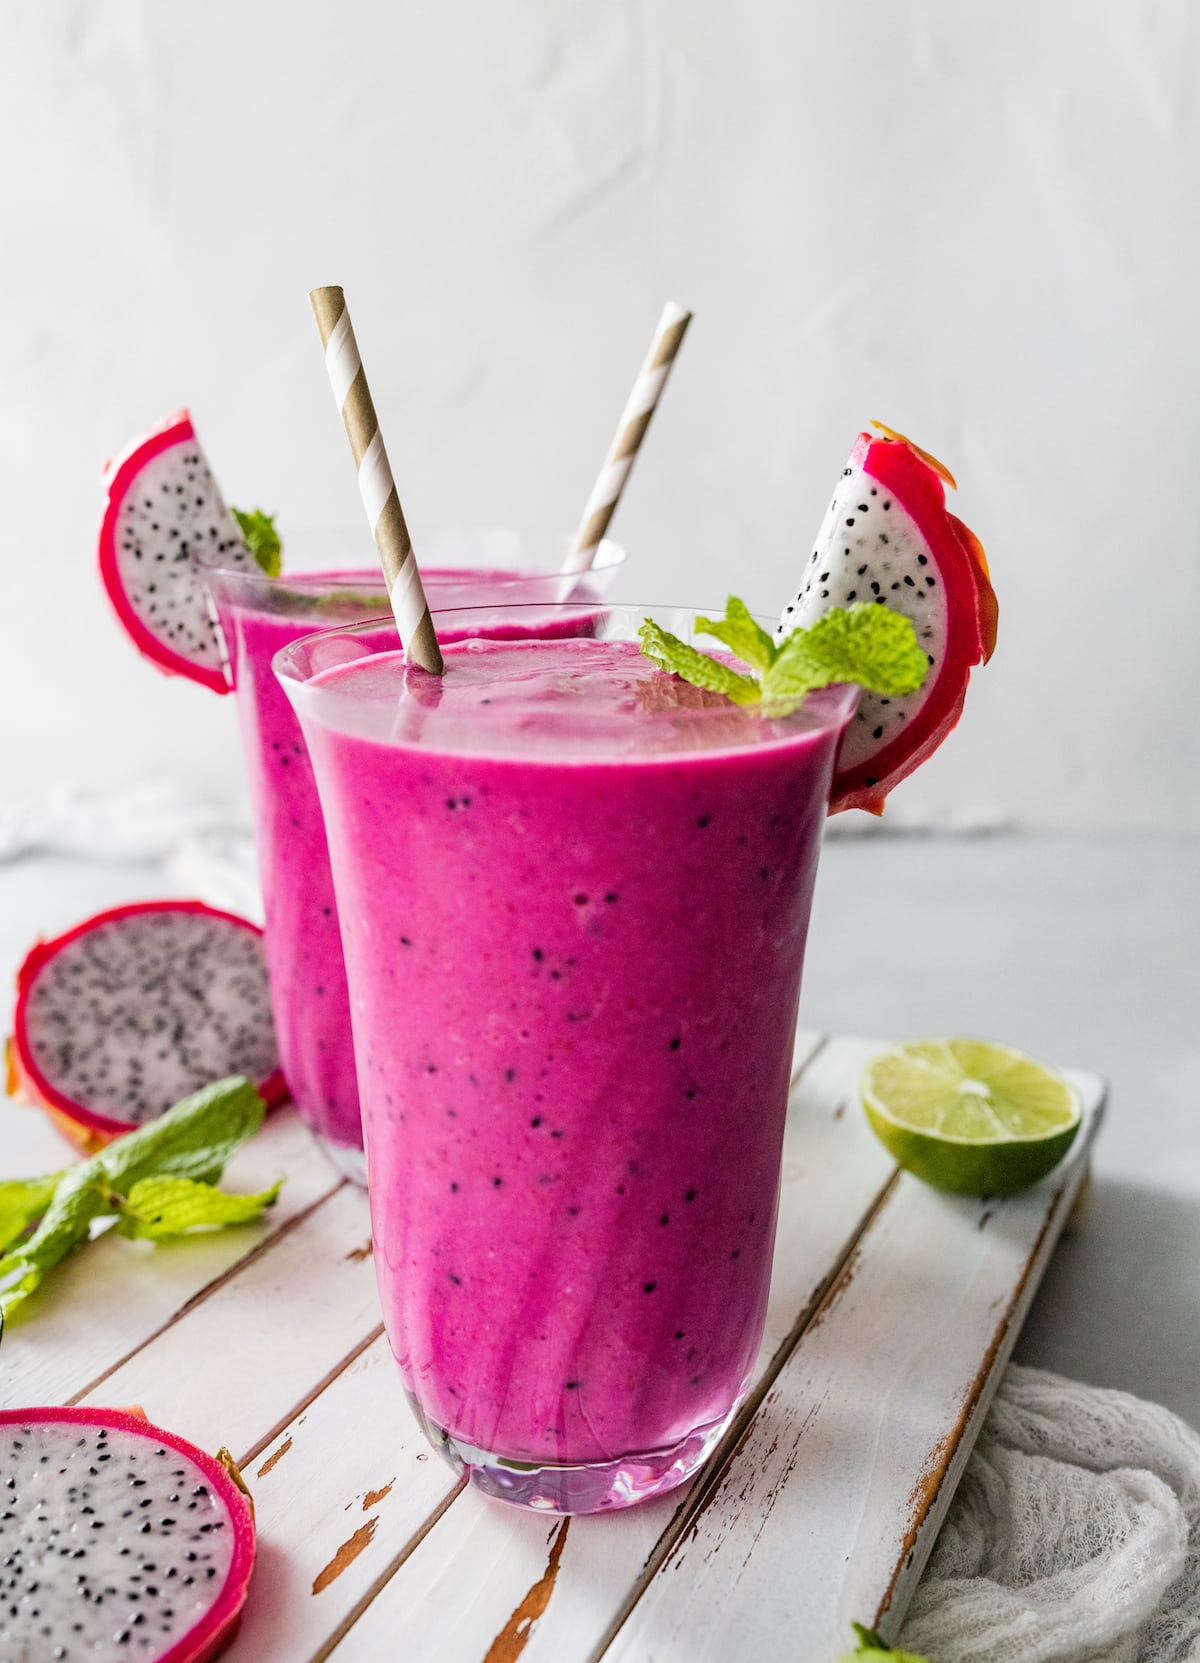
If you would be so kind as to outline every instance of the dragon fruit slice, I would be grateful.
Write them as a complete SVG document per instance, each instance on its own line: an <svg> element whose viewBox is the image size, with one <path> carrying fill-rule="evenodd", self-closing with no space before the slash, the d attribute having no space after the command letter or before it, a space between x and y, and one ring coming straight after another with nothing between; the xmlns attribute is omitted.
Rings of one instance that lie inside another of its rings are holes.
<svg viewBox="0 0 1200 1663"><path fill-rule="evenodd" d="M887 794L935 750L959 720L971 667L990 658L996 639L997 607L982 547L972 532L946 509L944 486L955 482L941 463L900 435L876 423L881 436L860 433L805 568L799 590L782 615L776 634L781 638L833 608L859 603L887 604L910 618L930 660L930 674L917 693L891 699L865 691L840 748L831 797L830 813L857 806L881 814Z"/></svg>
<svg viewBox="0 0 1200 1663"><path fill-rule="evenodd" d="M90 1152L216 1079L242 1074L254 1082L269 1105L287 1094L278 1065L261 932L252 922L194 901L141 902L108 910L31 949L18 973L14 1031L9 1053L12 1088L27 1100L48 1109L75 1144Z"/></svg>
<svg viewBox="0 0 1200 1663"><path fill-rule="evenodd" d="M200 563L253 568L256 563L221 495L186 410L173 415L153 431L138 438L106 468L107 501L99 533L100 573L118 616L139 649L165 672L182 674L220 693L229 692L219 638L212 618Z"/></svg>
<svg viewBox="0 0 1200 1663"><path fill-rule="evenodd" d="M120 1657L134 1663L200 1663L216 1657L236 1632L255 1558L253 1507L224 1451L217 1459L150 1423L139 1411L75 1407L0 1411L0 1656L8 1663L78 1663Z"/></svg>

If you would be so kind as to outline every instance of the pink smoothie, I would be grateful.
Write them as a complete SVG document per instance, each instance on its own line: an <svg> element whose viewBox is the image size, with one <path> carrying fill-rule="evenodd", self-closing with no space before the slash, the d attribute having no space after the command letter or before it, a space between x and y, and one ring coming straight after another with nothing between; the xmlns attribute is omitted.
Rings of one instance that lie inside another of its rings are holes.
<svg viewBox="0 0 1200 1663"><path fill-rule="evenodd" d="M276 651L312 631L387 613L387 596L379 571L352 571L273 580L257 575L213 573L213 587L230 658L255 826L265 917L265 945L279 1049L284 1074L297 1107L340 1169L363 1182L362 1134L345 975L335 896L319 802L299 724L270 667ZM556 581L542 574L441 567L425 574L426 587L434 607L463 608L552 592ZM445 621L439 626L448 640L468 632L467 623Z"/></svg>
<svg viewBox="0 0 1200 1663"><path fill-rule="evenodd" d="M515 1463L575 1465L663 1449L724 1422L741 1394L761 1336L773 1243L780 1154L806 928L836 744L855 699L847 688L811 696L801 712L771 721L663 676L627 640L473 641L449 648L440 683L391 653L359 658L289 687L302 717L324 807L346 951L367 1142L376 1265L389 1337L406 1384L435 1434Z"/></svg>

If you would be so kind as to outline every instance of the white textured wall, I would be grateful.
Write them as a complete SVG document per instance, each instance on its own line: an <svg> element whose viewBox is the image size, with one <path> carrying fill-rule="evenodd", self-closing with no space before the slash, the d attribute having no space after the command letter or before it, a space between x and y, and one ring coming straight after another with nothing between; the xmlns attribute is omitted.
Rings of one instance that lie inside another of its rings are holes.
<svg viewBox="0 0 1200 1663"><path fill-rule="evenodd" d="M987 544L1002 606L1001 645L955 736L895 803L909 814L992 807L1035 824L1200 825L1194 702L1200 600L1194 490L1200 434L1200 9L1190 0L855 0L202 0L3 0L0 4L0 468L3 472L3 702L5 776L26 790L174 773L210 791L235 790L237 758L229 703L154 674L115 629L92 571L100 462L131 433L187 402L231 498L278 508L286 526L350 521L358 506L304 294L317 281L346 285L411 520L566 528L574 521L663 298L674 294L697 318L617 525L637 561L626 595L717 602L731 585L765 611L781 604L857 427L876 414L944 456L960 477L958 508Z"/></svg>

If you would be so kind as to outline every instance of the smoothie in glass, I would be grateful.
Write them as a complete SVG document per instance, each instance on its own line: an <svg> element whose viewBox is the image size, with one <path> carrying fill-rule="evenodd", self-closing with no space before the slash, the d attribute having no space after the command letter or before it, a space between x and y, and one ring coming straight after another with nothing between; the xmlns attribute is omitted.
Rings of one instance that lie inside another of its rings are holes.
<svg viewBox="0 0 1200 1663"><path fill-rule="evenodd" d="M281 1065L296 1106L337 1168L360 1183L365 1181L361 1124L341 942L324 829L311 770L298 723L270 667L275 652L303 635L342 622L356 622L388 611L383 576L374 568L270 578L256 571L210 569L208 579L224 635L237 702L256 838L265 915L265 946ZM556 598L562 581L554 567L566 545L531 549L502 534L459 534L464 556L542 559L548 569L539 572L445 563L425 572L425 585L435 605L463 607ZM605 544L592 571L581 575L577 593L588 603L602 595L624 553L614 544ZM434 553L454 556L455 540L447 535L438 541ZM515 627L499 612L490 619L497 631ZM564 612L560 627L570 627L570 615Z"/></svg>
<svg viewBox="0 0 1200 1663"><path fill-rule="evenodd" d="M404 1382L430 1437L483 1489L526 1506L572 1513L625 1505L682 1483L707 1455L741 1399L762 1332L773 1244L782 1138L805 937L835 751L858 690L832 687L774 720L677 682L642 657L633 638L646 609L597 609L593 638L459 641L435 612L447 673L436 679L353 630L313 637L281 653L276 666L301 719L321 794L342 923L366 1135L377 1273L388 1333ZM674 633L691 638L691 614L657 613Z"/></svg>

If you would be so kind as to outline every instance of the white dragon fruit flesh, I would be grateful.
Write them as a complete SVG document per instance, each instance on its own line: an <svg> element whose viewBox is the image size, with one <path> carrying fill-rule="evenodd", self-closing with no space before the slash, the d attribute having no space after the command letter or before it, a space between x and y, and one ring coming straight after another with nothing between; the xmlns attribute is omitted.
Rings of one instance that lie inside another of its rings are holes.
<svg viewBox="0 0 1200 1663"><path fill-rule="evenodd" d="M149 1424L139 1411L75 1407L0 1411L0 1658L9 1663L207 1663L232 1639L245 1600L255 1556L253 1509L228 1458L213 1458L175 1435Z"/></svg>
<svg viewBox="0 0 1200 1663"><path fill-rule="evenodd" d="M107 910L31 950L20 971L9 1067L19 1094L53 1112L74 1141L89 1149L159 1114L197 1089L233 1074L248 1077L270 1104L283 1096L261 932L247 920L194 901L165 900L137 903Z"/></svg>

